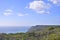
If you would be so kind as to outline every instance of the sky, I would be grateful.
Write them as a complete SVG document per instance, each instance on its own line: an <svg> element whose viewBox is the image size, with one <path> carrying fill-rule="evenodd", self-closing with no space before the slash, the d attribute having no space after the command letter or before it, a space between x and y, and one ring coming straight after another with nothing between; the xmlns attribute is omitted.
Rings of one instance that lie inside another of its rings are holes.
<svg viewBox="0 0 60 40"><path fill-rule="evenodd" d="M60 25L60 0L0 0L0 26L26 26L39 25Z"/></svg>

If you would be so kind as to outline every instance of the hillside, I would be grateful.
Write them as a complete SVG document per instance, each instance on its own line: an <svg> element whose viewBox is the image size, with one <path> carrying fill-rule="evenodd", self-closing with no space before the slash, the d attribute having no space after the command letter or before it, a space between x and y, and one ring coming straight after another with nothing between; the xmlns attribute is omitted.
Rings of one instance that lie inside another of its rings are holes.
<svg viewBox="0 0 60 40"><path fill-rule="evenodd" d="M27 31L28 33L36 31L41 31L47 28L52 27L59 27L60 25L35 25L37 26L33 26Z"/></svg>
<svg viewBox="0 0 60 40"><path fill-rule="evenodd" d="M36 36L37 40L60 40L60 25L38 25L31 27L28 31L27 33L35 33L35 38ZM35 39L34 38L34 40L35 40Z"/></svg>
<svg viewBox="0 0 60 40"><path fill-rule="evenodd" d="M60 26L58 25L35 25L37 26L33 26L25 33L10 33L8 34L4 33L0 33L0 40L60 40Z"/></svg>

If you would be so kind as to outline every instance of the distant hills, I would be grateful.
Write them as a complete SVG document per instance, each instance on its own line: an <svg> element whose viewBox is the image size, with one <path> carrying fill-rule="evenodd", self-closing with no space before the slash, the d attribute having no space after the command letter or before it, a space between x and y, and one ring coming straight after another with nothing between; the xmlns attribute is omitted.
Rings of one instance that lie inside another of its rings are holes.
<svg viewBox="0 0 60 40"><path fill-rule="evenodd" d="M29 32L40 31L50 27L60 27L60 25L35 25L37 26L33 26L26 32Z"/></svg>

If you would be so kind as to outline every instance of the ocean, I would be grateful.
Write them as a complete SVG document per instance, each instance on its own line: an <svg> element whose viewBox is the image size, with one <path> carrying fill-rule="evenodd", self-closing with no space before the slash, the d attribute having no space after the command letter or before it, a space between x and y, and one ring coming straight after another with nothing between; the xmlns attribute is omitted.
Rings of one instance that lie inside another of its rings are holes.
<svg viewBox="0 0 60 40"><path fill-rule="evenodd" d="M17 26L13 27L12 25L11 27L9 26L7 27L0 27L0 33L18 33L23 32L27 32L30 27L26 26L28 27L23 27Z"/></svg>

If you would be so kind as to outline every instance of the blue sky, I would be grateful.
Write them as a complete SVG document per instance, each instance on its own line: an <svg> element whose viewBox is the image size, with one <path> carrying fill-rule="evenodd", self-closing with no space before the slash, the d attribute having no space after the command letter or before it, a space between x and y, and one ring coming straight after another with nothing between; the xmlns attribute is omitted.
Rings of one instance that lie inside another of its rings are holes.
<svg viewBox="0 0 60 40"><path fill-rule="evenodd" d="M49 25L60 25L60 0L0 0L0 26L26 26L39 25L46 25L44 24Z"/></svg>

